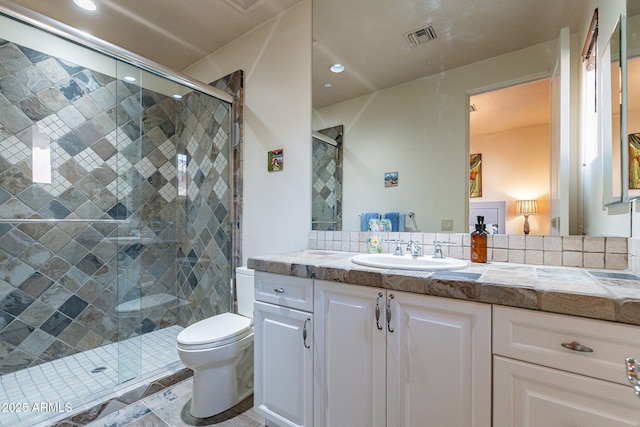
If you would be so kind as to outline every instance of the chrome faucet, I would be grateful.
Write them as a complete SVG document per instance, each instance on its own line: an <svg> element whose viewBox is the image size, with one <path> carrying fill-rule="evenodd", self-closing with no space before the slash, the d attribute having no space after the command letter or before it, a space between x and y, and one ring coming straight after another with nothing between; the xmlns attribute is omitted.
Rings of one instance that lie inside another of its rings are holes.
<svg viewBox="0 0 640 427"><path fill-rule="evenodd" d="M407 245L407 252L410 253L413 258L416 258L422 256L422 250L421 245L420 243L416 241L410 240Z"/></svg>
<svg viewBox="0 0 640 427"><path fill-rule="evenodd" d="M445 258L443 254L441 242L435 241L434 240L434 245L435 245L434 249L434 253L433 258L440 259L441 259Z"/></svg>

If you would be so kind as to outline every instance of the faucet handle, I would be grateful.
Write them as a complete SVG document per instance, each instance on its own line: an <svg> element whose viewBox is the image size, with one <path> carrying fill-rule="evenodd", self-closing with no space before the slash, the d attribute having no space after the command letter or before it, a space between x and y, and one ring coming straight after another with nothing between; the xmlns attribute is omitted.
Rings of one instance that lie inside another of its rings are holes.
<svg viewBox="0 0 640 427"><path fill-rule="evenodd" d="M433 258L440 259L444 258L444 256L442 250L442 242L440 242L436 240L434 240L434 253Z"/></svg>
<svg viewBox="0 0 640 427"><path fill-rule="evenodd" d="M403 240L399 239L398 239L396 240L395 241L396 247L394 253L394 255L399 256L403 256L403 251L402 246Z"/></svg>
<svg viewBox="0 0 640 427"><path fill-rule="evenodd" d="M413 256L422 256L422 251L421 242L417 241L410 240L407 245L407 251Z"/></svg>

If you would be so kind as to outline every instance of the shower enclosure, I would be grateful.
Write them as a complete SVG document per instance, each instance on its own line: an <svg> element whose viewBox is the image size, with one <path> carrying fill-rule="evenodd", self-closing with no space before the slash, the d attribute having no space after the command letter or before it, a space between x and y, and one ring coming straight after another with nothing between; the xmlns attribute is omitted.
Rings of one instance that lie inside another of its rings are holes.
<svg viewBox="0 0 640 427"><path fill-rule="evenodd" d="M343 159L342 150L343 126L339 125L312 133L312 230L333 231L342 231L342 167Z"/></svg>
<svg viewBox="0 0 640 427"><path fill-rule="evenodd" d="M107 396L123 383L146 378L180 365L175 346L177 333L192 322L223 312L233 311L232 273L239 251L234 244L238 214L232 202L238 174L233 155L238 151L230 96L213 96L224 91L205 88L123 57L69 40L20 21L13 13L5 11L0 18L0 400L18 405L0 413L0 425L32 425L47 417L89 406L87 402Z"/></svg>

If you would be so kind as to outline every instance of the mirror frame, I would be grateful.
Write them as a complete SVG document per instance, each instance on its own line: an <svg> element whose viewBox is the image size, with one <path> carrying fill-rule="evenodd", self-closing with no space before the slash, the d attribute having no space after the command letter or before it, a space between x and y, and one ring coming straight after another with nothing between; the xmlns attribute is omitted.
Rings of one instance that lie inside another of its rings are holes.
<svg viewBox="0 0 640 427"><path fill-rule="evenodd" d="M626 82L626 59L625 14L621 14L618 19L608 40L606 49L598 59L602 65L600 76L601 89L595 92L601 96L601 111L600 118L601 128L600 132L602 151L603 175L603 209L629 203L628 191L629 187L629 175L627 137L627 116L626 109L627 105ZM618 141L613 140L612 132L614 128L613 117L614 93L610 93L608 97L604 96L604 88L611 88L613 77L612 65L615 58L618 58L620 84L619 105L619 118L616 124L619 131ZM615 188L613 179L614 173L613 167L618 159L614 159L614 147L617 142L619 146L619 168L620 189ZM612 41L618 41L618 49L614 53Z"/></svg>
<svg viewBox="0 0 640 427"><path fill-rule="evenodd" d="M621 158L622 188L622 199L624 203L628 203L632 200L640 197L640 195L629 198L629 169L628 126L628 105L627 62L627 44L626 13L620 15L619 23L620 69L621 88L620 111L620 130Z"/></svg>

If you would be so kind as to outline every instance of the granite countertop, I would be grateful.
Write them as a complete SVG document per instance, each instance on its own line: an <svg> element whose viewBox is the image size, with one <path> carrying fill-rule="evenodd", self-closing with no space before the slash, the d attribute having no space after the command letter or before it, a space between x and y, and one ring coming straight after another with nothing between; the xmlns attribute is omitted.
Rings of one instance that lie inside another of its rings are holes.
<svg viewBox="0 0 640 427"><path fill-rule="evenodd" d="M352 263L351 258L357 253L316 250L303 250L285 254L251 257L248 261L248 267L257 271L389 289L394 290L537 310L640 325L640 276L627 271L589 269L495 262L480 264L471 263L466 270L433 272L375 268L362 266Z"/></svg>

